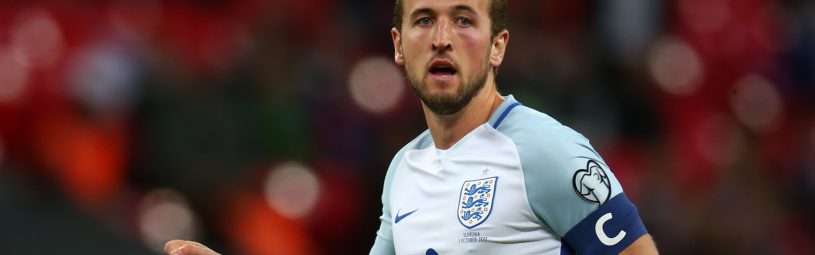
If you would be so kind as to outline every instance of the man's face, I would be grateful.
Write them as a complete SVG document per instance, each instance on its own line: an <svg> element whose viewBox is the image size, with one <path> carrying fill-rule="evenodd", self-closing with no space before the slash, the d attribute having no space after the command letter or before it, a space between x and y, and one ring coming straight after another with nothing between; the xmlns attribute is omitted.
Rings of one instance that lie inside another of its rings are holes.
<svg viewBox="0 0 815 255"><path fill-rule="evenodd" d="M484 87L492 67L497 67L503 57L503 47L499 59L495 61L488 8L489 0L459 0L449 1L427 0L405 0L403 4L403 23L401 32L394 28L391 33L396 51L395 60L397 64L404 65L410 84L425 105L436 114L447 115L456 113L469 103L473 96Z"/></svg>

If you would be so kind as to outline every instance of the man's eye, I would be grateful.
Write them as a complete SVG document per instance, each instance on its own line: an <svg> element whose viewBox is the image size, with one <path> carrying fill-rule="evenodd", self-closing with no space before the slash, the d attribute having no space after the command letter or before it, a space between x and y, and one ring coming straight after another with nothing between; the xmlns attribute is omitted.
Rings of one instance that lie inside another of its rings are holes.
<svg viewBox="0 0 815 255"><path fill-rule="evenodd" d="M468 26L472 25L472 21L470 19L463 17L459 17L456 19L456 23L459 25L464 26Z"/></svg>
<svg viewBox="0 0 815 255"><path fill-rule="evenodd" d="M431 24L432 24L432 20L430 18L426 17L422 18L421 18L416 21L416 24L422 26L427 26Z"/></svg>

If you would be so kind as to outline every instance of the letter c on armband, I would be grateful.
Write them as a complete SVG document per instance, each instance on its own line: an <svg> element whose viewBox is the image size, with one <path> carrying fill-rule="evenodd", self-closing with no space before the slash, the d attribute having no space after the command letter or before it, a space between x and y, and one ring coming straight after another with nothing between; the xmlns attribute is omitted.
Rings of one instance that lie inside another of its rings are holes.
<svg viewBox="0 0 815 255"><path fill-rule="evenodd" d="M620 242L625 236L626 232L622 230L618 232L616 236L612 237L607 236L603 230L603 226L605 222L613 218L612 213L608 212L599 218L595 225L595 231L597 236L602 243L608 246L612 246Z"/></svg>

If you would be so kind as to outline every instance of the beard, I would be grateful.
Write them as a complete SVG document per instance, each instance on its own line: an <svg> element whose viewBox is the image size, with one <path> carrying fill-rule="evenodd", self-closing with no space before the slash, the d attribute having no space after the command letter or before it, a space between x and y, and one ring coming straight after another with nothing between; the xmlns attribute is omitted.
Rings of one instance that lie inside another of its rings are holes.
<svg viewBox="0 0 815 255"><path fill-rule="evenodd" d="M422 102L434 113L440 115L451 115L457 113L467 105L478 92L485 86L489 69L489 62L486 61L483 69L477 71L468 77L463 77L462 83L453 94L447 93L438 93L434 94L430 92L427 85L423 81L427 74L423 76L415 75L410 72L409 63L405 61L405 67L408 81L412 89L419 97Z"/></svg>

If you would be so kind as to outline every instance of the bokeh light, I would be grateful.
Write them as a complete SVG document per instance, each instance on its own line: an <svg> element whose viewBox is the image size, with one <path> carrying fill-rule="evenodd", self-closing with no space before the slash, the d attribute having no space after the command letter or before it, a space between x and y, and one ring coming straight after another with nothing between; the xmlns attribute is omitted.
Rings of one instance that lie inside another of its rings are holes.
<svg viewBox="0 0 815 255"><path fill-rule="evenodd" d="M771 131L778 125L784 109L783 102L781 96L773 84L763 76L753 74L749 74L738 80L734 86L733 91L733 95L730 99L730 104L734 114L738 120L755 132L761 133Z"/></svg>
<svg viewBox="0 0 815 255"><path fill-rule="evenodd" d="M355 103L365 110L374 113L381 113L389 111L398 103L404 92L405 88L401 72L397 65L387 58L377 56L365 58L357 62L352 69L349 76L349 83L350 93Z"/></svg>
<svg viewBox="0 0 815 255"><path fill-rule="evenodd" d="M159 189L150 192L142 199L139 212L139 228L142 239L145 244L156 252L163 252L163 247L166 242L173 239L178 239L191 240L195 238L199 227L197 225L197 218L184 197L177 192L167 189Z"/></svg>
<svg viewBox="0 0 815 255"><path fill-rule="evenodd" d="M266 200L269 206L278 212L282 216L292 219L299 219L304 217L311 213L315 206L320 194L320 185L317 176L307 167L301 163L297 162L288 162L279 165L271 170L267 176L264 183L264 188Z"/></svg>
<svg viewBox="0 0 815 255"><path fill-rule="evenodd" d="M0 48L0 103L15 101L21 97L26 89L28 84L29 68L24 64L19 51L15 48Z"/></svg>
<svg viewBox="0 0 815 255"><path fill-rule="evenodd" d="M687 95L696 91L700 86L704 78L704 67L702 62L694 49L681 39L676 37L668 36L662 38L655 43L648 59L648 66L651 74L659 87L669 93L676 95Z"/></svg>
<svg viewBox="0 0 815 255"><path fill-rule="evenodd" d="M71 69L69 73L74 95L80 102L85 102L89 108L97 112L102 112L107 115L120 114L126 110L131 104L133 97L136 74L135 61L127 56L121 48L111 42L84 49L71 62Z"/></svg>
<svg viewBox="0 0 815 255"><path fill-rule="evenodd" d="M64 46L64 42L61 31L53 16L41 9L31 9L20 13L17 17L16 24L11 31L12 47L16 48L21 50L25 57L26 63L32 66L50 66L61 56Z"/></svg>

